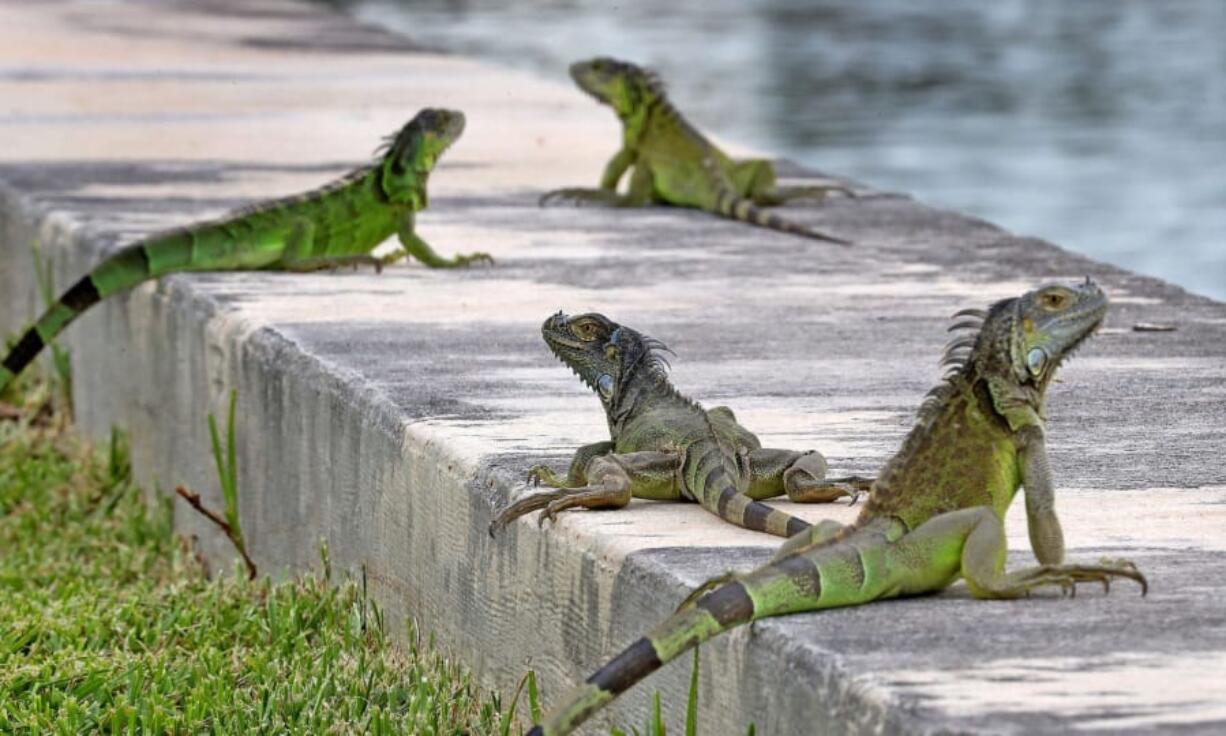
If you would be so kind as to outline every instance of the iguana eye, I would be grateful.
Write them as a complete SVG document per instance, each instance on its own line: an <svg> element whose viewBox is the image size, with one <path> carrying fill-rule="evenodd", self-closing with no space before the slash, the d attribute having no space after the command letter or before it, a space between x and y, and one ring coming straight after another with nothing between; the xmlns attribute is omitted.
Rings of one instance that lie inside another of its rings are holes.
<svg viewBox="0 0 1226 736"><path fill-rule="evenodd" d="M579 339L585 341L591 341L595 339L597 335L597 327L594 323L587 321L573 323L571 326L571 332Z"/></svg>
<svg viewBox="0 0 1226 736"><path fill-rule="evenodd" d="M1040 299L1042 305L1050 309L1059 309L1065 306L1067 299L1066 294L1054 291L1043 294Z"/></svg>

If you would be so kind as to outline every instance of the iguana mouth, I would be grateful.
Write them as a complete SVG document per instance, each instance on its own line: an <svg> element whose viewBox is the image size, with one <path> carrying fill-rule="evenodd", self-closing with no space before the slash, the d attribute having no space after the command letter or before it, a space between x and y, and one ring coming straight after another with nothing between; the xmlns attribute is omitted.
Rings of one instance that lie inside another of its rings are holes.
<svg viewBox="0 0 1226 736"><path fill-rule="evenodd" d="M1092 316L1094 321L1087 327L1062 351L1061 362L1070 357L1092 336L1099 330L1105 321L1109 305L1105 296L1099 288L1100 299L1096 300L1093 304L1074 314L1070 317L1070 321L1077 322ZM1098 288L1096 284L1087 277L1084 286Z"/></svg>
<svg viewBox="0 0 1226 736"><path fill-rule="evenodd" d="M560 310L544 322L541 329L543 339L553 355L587 386L590 390L597 390L593 381L583 374L567 357L563 352L567 350L573 351L577 354L584 352L584 343L572 337L566 327L569 317Z"/></svg>
<svg viewBox="0 0 1226 736"><path fill-rule="evenodd" d="M565 328L569 317L560 310L547 319L542 326L542 335L552 352L562 361L563 357L558 354L558 347L563 346L582 351L583 343L569 336Z"/></svg>
<svg viewBox="0 0 1226 736"><path fill-rule="evenodd" d="M1082 286L1096 288L1099 298L1077 312L1065 317L1069 321L1075 323L1088 319L1094 320L1086 327L1057 356L1053 356L1053 365L1040 382L1044 386L1054 378L1058 370L1071 360L1074 355L1104 324L1109 306L1109 302L1101 290L1088 276Z"/></svg>
<svg viewBox="0 0 1226 736"><path fill-rule="evenodd" d="M594 90L589 88L583 83L579 82L577 85L581 91L593 99L602 104L609 105L610 103L606 97Z"/></svg>
<svg viewBox="0 0 1226 736"><path fill-rule="evenodd" d="M1060 367L1070 360L1086 341L1097 332L1105 321L1105 307L1104 312L1100 317L1066 348L1056 360L1056 368ZM1053 368L1052 372L1053 376L1055 372Z"/></svg>

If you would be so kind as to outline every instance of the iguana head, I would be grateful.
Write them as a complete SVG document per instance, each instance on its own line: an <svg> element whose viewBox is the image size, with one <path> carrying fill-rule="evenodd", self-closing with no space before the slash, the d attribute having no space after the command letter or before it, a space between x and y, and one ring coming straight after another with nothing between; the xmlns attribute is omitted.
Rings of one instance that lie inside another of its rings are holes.
<svg viewBox="0 0 1226 736"><path fill-rule="evenodd" d="M599 57L590 60L577 62L571 65L570 74L578 86L599 101L612 107L619 116L624 118L638 111L651 100L661 95L663 91L662 84L654 72L636 65L607 57Z"/></svg>
<svg viewBox="0 0 1226 736"><path fill-rule="evenodd" d="M965 365L983 377L1030 389L1039 398L1059 367L1100 325L1107 311L1108 300L1102 289L1087 277L1083 283L1070 286L1055 284L1044 285L1019 297L999 301L986 310L964 310L956 316L969 318L950 328L979 328L976 335L956 339L948 346L945 360L960 369Z"/></svg>
<svg viewBox="0 0 1226 736"><path fill-rule="evenodd" d="M658 351L668 350L663 344L632 329L618 324L598 313L588 313L571 317L559 312L543 322L542 335L550 350L599 396L606 409L613 410L627 394L631 386L644 379L654 384L667 384L666 369L667 363Z"/></svg>
<svg viewBox="0 0 1226 736"><path fill-rule="evenodd" d="M395 202L407 201L417 190L423 190L424 177L432 170L440 156L462 134L465 124L464 113L451 110L427 108L422 110L399 131L387 141L381 152L380 166L382 174L382 186L389 199Z"/></svg>

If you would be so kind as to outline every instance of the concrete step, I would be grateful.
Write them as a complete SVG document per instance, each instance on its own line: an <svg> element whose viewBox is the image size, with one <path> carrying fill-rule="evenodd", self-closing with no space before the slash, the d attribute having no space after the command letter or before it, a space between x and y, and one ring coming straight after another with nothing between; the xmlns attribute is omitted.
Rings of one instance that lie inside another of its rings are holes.
<svg viewBox="0 0 1226 736"><path fill-rule="evenodd" d="M377 142L423 106L454 106L468 113L468 131L435 172L419 232L442 252L487 250L497 267L442 273L403 263L381 274L210 274L167 278L96 307L68 331L80 424L100 437L114 424L129 430L137 473L162 493L183 482L219 505L204 420L237 388L240 487L244 524L262 571L285 575L317 564L321 540L341 571L367 570L374 594L393 620L414 617L490 685L509 693L528 667L539 672L546 705L672 609L692 585L727 568L746 569L767 559L776 540L725 525L694 505L636 502L622 511L574 513L543 529L525 519L492 541L485 532L493 509L524 489L524 471L542 460L563 468L575 447L606 435L598 404L544 349L538 326L552 311L598 310L667 342L676 352L674 382L706 405L729 404L766 445L821 449L838 472L871 474L895 451L937 369L948 315L1049 281L1093 275L1115 302L1104 330L1064 372L1050 399L1050 443L1070 557L1129 556L1153 581L1148 599L1128 588L1017 602L972 602L960 585L943 595L759 622L703 646L701 733L738 734L752 721L763 734L1126 731L1215 732L1225 728L1226 547L1226 306L974 220L863 186L861 199L786 208L787 216L858 241L853 249L828 247L691 212L538 209L535 196L551 187L593 183L619 137L613 116L565 83L429 52L316 6L295 2L93 3L0 4L0 136L0 327L14 331L39 309L29 249L37 241L63 288L121 241L261 199L311 188L367 158ZM654 688L681 714L689 663L669 666L623 698L592 726L641 722ZM230 550L185 507L175 522L227 570ZM1014 566L1030 561L1020 508L1008 519ZM780 505L809 519L852 517L852 508ZM1136 322L1173 323L1176 333L1134 333Z"/></svg>

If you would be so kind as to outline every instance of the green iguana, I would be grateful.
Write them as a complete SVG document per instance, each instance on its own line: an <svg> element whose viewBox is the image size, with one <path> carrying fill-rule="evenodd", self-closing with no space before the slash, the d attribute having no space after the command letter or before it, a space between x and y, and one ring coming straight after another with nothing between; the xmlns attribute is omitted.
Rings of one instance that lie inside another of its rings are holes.
<svg viewBox="0 0 1226 736"><path fill-rule="evenodd" d="M446 258L438 254L414 232L414 215L427 206L426 179L440 156L462 133L465 121L461 112L441 109L423 109L388 141L378 160L320 188L305 193L258 204L219 219L155 234L129 245L108 257L61 296L19 340L0 366L0 390L7 386L72 320L101 299L166 274L186 271L267 270L306 271L365 264L379 269L409 254L429 267L456 267L493 259L483 252ZM370 252L393 234L398 234L403 249L381 259Z"/></svg>
<svg viewBox="0 0 1226 736"><path fill-rule="evenodd" d="M757 437L738 424L730 408L721 406L707 411L678 392L667 378L663 344L595 313L568 317L559 312L542 325L543 338L553 353L599 396L605 410L612 440L585 445L576 452L565 481L544 465L531 469L529 478L557 489L524 497L500 512L491 525L490 534L520 516L542 508L541 523L567 508L622 508L634 497L661 500L694 500L732 524L781 536L791 536L809 528L809 523L758 501L784 494L798 502L829 502L843 496L854 496L869 483L856 477L825 481L826 462L819 453L762 448Z"/></svg>
<svg viewBox="0 0 1226 736"><path fill-rule="evenodd" d="M845 527L829 520L788 541L771 562L747 574L716 579L699 588L673 615L627 648L579 686L529 734L554 736L569 733L603 705L675 657L730 628L766 617L852 605L899 596L936 592L962 577L975 597L999 599L1020 598L1039 586L1056 585L1073 594L1078 582L1097 581L1106 587L1113 577L1133 579L1145 594L1148 582L1130 561L1104 561L1096 565L1064 564L1064 538L1054 510L1053 482L1044 444L1044 393L1059 364L1097 328L1106 313L1107 297L1091 280L1071 288L1053 284L995 304L987 311L964 310L954 328L978 329L976 334L952 341L945 359L954 366L921 409L916 425L874 483L867 503L855 522ZM1031 545L1040 566L1005 573L1006 541L1002 519L1020 485L1024 487Z"/></svg>
<svg viewBox="0 0 1226 736"><path fill-rule="evenodd" d="M572 64L570 74L580 88L615 111L623 125L623 144L604 169L599 189L567 188L549 192L541 198L542 205L555 200L611 206L641 206L656 203L695 208L747 223L841 245L851 245L849 241L812 230L758 208L801 198L821 199L827 192L838 191L853 197L851 190L837 185L794 187L778 187L772 162L763 159L733 160L696 130L669 101L656 74L632 64L604 57ZM628 195L618 195L617 186L624 173L633 166Z"/></svg>

